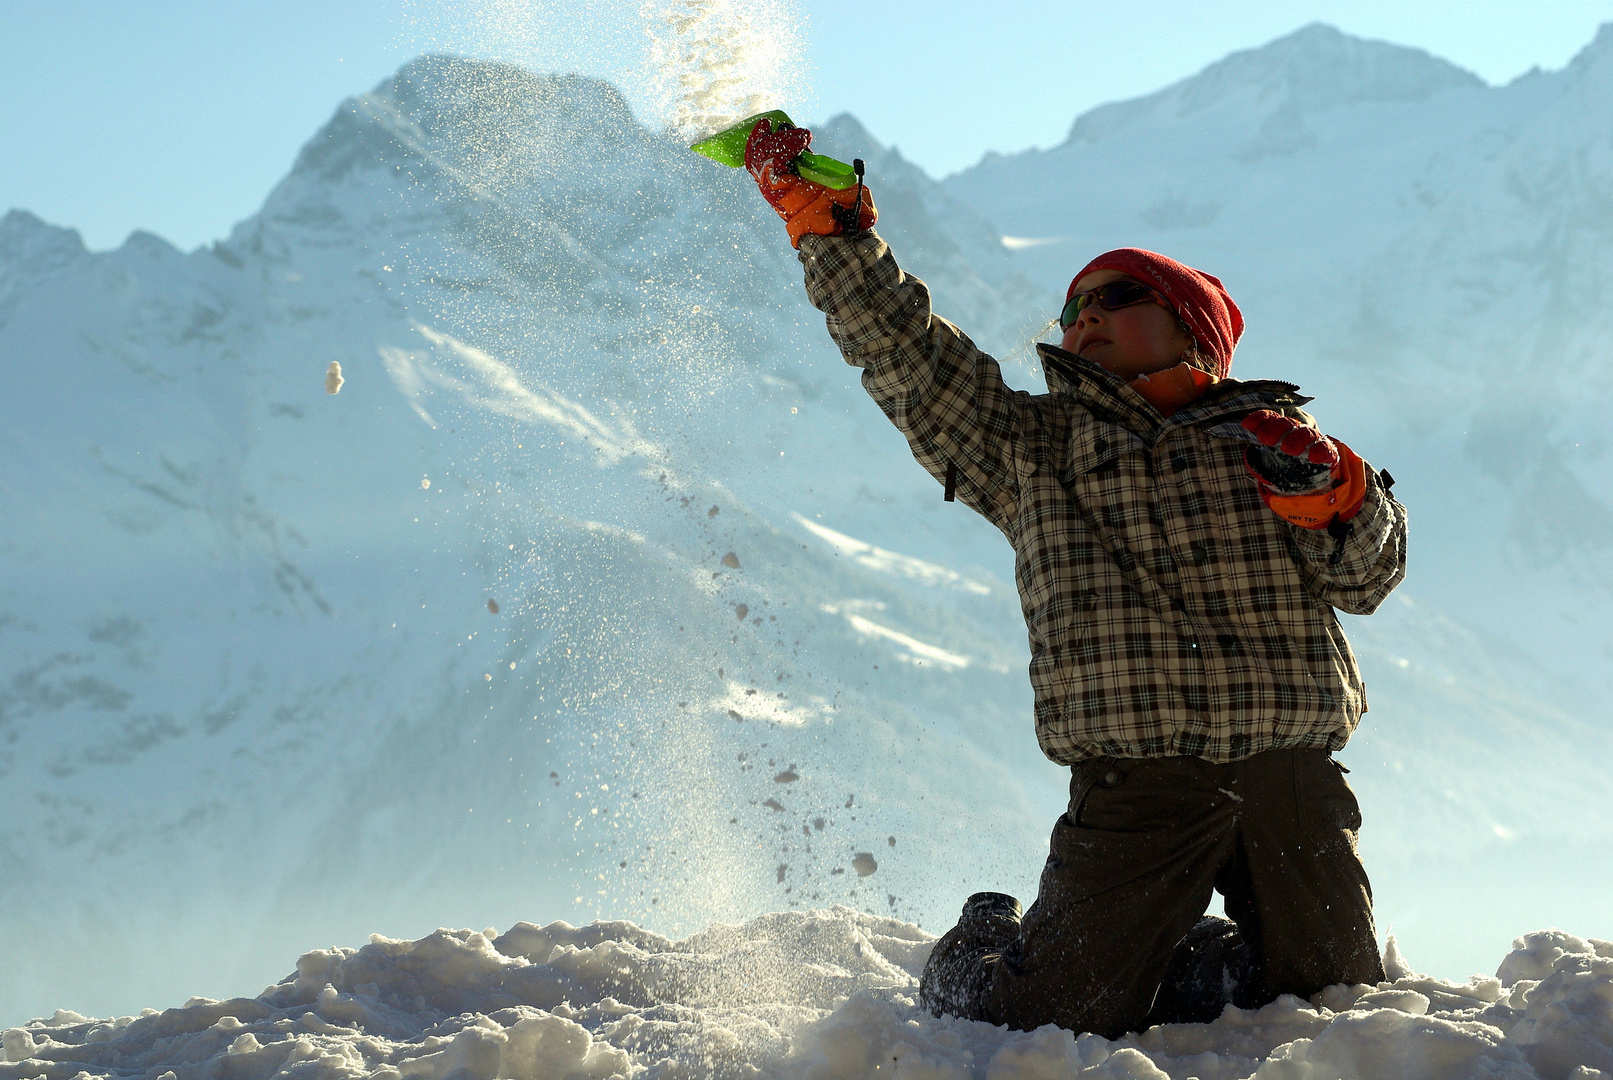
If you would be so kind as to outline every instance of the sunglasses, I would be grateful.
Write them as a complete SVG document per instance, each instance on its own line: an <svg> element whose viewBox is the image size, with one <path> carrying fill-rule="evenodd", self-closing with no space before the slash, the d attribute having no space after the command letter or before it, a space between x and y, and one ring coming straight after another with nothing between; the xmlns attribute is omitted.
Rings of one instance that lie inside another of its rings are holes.
<svg viewBox="0 0 1613 1080"><path fill-rule="evenodd" d="M1091 290L1075 293L1069 298L1060 315L1059 322L1061 330L1066 330L1077 321L1080 314L1090 303L1095 302L1104 310L1111 311L1150 301L1158 302L1169 307L1156 291L1135 281L1121 280L1107 283Z"/></svg>

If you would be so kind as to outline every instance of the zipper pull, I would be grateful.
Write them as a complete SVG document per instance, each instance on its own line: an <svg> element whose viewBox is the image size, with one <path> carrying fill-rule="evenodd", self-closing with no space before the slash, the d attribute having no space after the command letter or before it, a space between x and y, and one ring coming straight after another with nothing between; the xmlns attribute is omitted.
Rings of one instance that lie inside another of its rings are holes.
<svg viewBox="0 0 1613 1080"><path fill-rule="evenodd" d="M1328 559L1328 566L1333 567L1339 566L1343 561L1345 545L1349 537L1353 532L1353 523L1344 523L1339 521L1336 514L1327 527L1327 532L1335 541L1335 547Z"/></svg>

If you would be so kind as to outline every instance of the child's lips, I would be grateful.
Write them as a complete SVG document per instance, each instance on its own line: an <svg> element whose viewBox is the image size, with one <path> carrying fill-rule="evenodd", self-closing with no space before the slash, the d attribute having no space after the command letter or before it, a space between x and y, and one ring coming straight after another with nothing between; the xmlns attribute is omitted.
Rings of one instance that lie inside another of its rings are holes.
<svg viewBox="0 0 1613 1080"><path fill-rule="evenodd" d="M1081 355L1088 350L1100 345L1110 344L1111 342L1107 339L1097 335L1082 339L1078 344L1076 352Z"/></svg>

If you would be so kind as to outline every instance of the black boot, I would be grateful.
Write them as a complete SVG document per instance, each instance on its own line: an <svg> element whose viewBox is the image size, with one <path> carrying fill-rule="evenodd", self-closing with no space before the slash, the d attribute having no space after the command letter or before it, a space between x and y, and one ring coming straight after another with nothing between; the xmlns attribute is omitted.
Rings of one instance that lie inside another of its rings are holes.
<svg viewBox="0 0 1613 1080"><path fill-rule="evenodd" d="M1201 918L1176 947L1143 1029L1160 1023L1209 1023L1217 1018L1227 1004L1240 1004L1240 989L1251 986L1252 958L1237 925L1229 920L1212 915Z"/></svg>
<svg viewBox="0 0 1613 1080"><path fill-rule="evenodd" d="M1017 943L1019 936L1021 908L1016 898L1003 893L981 892L970 896L964 905L958 924L936 943L921 977L919 995L919 1006L936 1016L949 1015L962 1019L983 1020L981 1012L985 991L989 988L994 967L1004 950Z"/></svg>

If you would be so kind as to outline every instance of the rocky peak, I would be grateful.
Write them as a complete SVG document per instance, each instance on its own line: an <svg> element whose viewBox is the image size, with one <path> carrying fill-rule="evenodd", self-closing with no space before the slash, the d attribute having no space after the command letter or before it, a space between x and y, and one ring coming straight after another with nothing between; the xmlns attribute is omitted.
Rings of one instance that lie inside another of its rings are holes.
<svg viewBox="0 0 1613 1080"><path fill-rule="evenodd" d="M637 133L640 129L625 99L611 83L581 75L540 73L509 63L431 55L413 59L374 91L372 96L391 101L397 109L440 138L463 137L469 132L484 141L490 133L503 130L615 140Z"/></svg>
<svg viewBox="0 0 1613 1080"><path fill-rule="evenodd" d="M832 144L843 152L855 150L859 156L870 157L883 154L886 149L854 115L842 112L814 127L814 150L821 153L829 153L828 146Z"/></svg>
<svg viewBox="0 0 1613 1080"><path fill-rule="evenodd" d="M6 320L18 297L44 281L62 274L89 255L77 230L50 225L28 211L12 208L0 221L0 325Z"/></svg>
<svg viewBox="0 0 1613 1080"><path fill-rule="evenodd" d="M1592 41L1577 53L1569 65L1572 69L1601 64L1613 63L1613 20L1600 25Z"/></svg>
<svg viewBox="0 0 1613 1080"><path fill-rule="evenodd" d="M634 141L646 136L621 94L607 82L582 76L537 74L514 64L443 56L424 56L411 61L370 93L344 102L323 129L304 147L292 172L335 182L355 168L428 157L438 163L484 175L545 172L547 168L578 166L602 146Z"/></svg>
<svg viewBox="0 0 1613 1080"><path fill-rule="evenodd" d="M0 270L25 270L43 271L53 267L64 266L88 253L77 229L50 225L29 211L12 208L0 221Z"/></svg>
<svg viewBox="0 0 1613 1080"><path fill-rule="evenodd" d="M1182 117L1202 112L1236 96L1252 92L1291 113L1300 114L1364 103L1419 102L1446 90L1486 88L1484 81L1470 72L1419 49L1351 36L1323 23L1313 23L1258 48L1235 52L1191 77L1146 97L1101 106L1076 118L1067 141L1095 141L1161 108Z"/></svg>
<svg viewBox="0 0 1613 1080"><path fill-rule="evenodd" d="M1563 73L1567 86L1581 97L1594 112L1606 116L1607 93L1613 86L1613 21L1601 25L1592 41L1576 54Z"/></svg>
<svg viewBox="0 0 1613 1080"><path fill-rule="evenodd" d="M1176 87L1184 114L1206 108L1240 89L1251 87L1289 99L1306 111L1369 102L1418 102L1450 89L1482 89L1487 85L1475 74L1419 49L1350 36L1327 24L1313 23L1259 48L1236 52Z"/></svg>

